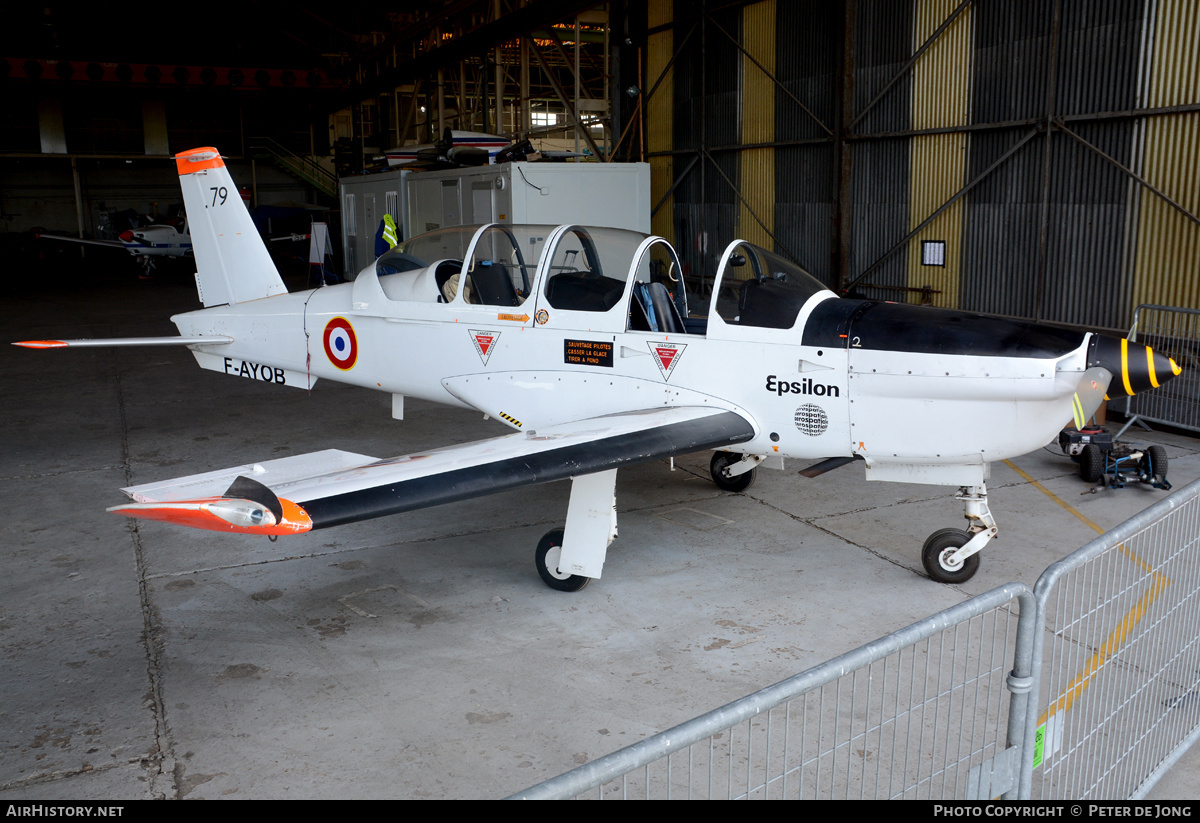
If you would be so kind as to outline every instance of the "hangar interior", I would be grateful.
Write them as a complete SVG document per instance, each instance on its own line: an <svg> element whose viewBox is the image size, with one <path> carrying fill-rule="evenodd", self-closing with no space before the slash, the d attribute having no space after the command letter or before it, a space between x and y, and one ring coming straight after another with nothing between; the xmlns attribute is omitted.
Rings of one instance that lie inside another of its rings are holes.
<svg viewBox="0 0 1200 823"><path fill-rule="evenodd" d="M685 267L703 285L729 242L742 237L787 258L841 294L967 310L1125 334L1142 303L1200 310L1200 10L1189 0L884 0L717 2L483 0L337 5L251 2L142 10L47 2L8 10L0 64L0 237L10 266L3 325L11 338L172 334L169 315L196 307L188 262L164 264L149 282L119 253L37 239L42 231L109 240L126 226L182 216L174 153L205 145L221 150L249 207L276 207L274 232L302 231L313 216L340 225L339 178L379 170L388 148L437 141L446 129L488 132L603 163L649 163L652 231L672 241ZM995 507L1029 514L995 554L995 576L955 588L931 583L894 538L919 543L930 517L958 518L958 507L927 487L869 488L849 468L816 482L785 472L732 499L711 488L700 457L632 469L622 479L617 502L642 550L618 555L600 596L573 601L528 580L527 545L567 506L561 484L518 495L376 522L281 555L265 542L236 555L215 536L180 538L164 527L127 528L99 510L131 479L239 462L253 448L302 451L326 447L331 432L366 453L398 454L498 433L472 415L416 403L389 425L388 399L346 387L321 387L297 408L294 393L201 375L184 352L93 354L38 362L5 346L2 427L11 446L0 479L16 509L2 612L6 705L0 707L0 798L500 797L807 667L1006 579L1032 581L1047 564L1092 536L1005 468L993 482ZM1080 498L1075 466L1047 449L1019 466L1108 528L1158 499L1146 488ZM1142 434L1168 449L1177 486L1200 476L1200 449L1186 430ZM1197 767L1185 763L1161 796L1196 797ZM302 253L272 248L290 285L309 277Z"/></svg>
<svg viewBox="0 0 1200 823"><path fill-rule="evenodd" d="M653 169L653 231L674 242L691 271L710 277L723 247L737 236L774 249L840 291L1098 328L1127 329L1134 307L1145 303L1194 308L1200 227L1196 162L1200 88L1193 68L1198 24L1194 4L1172 0L956 2L726 3L494 3L399 4L344 12L303 3L287 16L262 3L215 7L209 36L181 40L164 33L188 30L193 18L182 9L158 10L160 36L150 38L118 14L51 4L16 12L1 66L8 110L0 132L0 216L10 244L37 227L96 237L104 215L126 210L149 214L179 204L165 157L201 145L214 145L240 164L237 175L252 205L322 205L337 222L336 178L368 169L390 147L436 141L446 128L486 132L581 151L600 161L648 161Z"/></svg>

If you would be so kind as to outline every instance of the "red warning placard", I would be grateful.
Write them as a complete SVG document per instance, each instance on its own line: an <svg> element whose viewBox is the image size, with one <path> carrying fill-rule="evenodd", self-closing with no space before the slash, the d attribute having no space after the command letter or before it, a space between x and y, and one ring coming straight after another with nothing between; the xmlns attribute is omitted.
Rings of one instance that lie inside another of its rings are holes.
<svg viewBox="0 0 1200 823"><path fill-rule="evenodd" d="M682 356L687 344L680 344L661 342L648 342L650 351L664 378L668 379Z"/></svg>
<svg viewBox="0 0 1200 823"><path fill-rule="evenodd" d="M470 329L469 333L476 350L480 357L484 365L486 365L492 353L495 349L497 341L501 333L492 331L478 330Z"/></svg>

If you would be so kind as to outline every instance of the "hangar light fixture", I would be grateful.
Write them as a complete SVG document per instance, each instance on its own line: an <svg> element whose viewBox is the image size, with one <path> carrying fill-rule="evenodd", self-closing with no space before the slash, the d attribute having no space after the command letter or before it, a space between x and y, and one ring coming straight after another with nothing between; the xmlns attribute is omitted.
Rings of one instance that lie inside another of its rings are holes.
<svg viewBox="0 0 1200 823"><path fill-rule="evenodd" d="M945 252L946 242L941 240L934 240L932 241L922 241L922 248L921 263L925 266L945 266Z"/></svg>

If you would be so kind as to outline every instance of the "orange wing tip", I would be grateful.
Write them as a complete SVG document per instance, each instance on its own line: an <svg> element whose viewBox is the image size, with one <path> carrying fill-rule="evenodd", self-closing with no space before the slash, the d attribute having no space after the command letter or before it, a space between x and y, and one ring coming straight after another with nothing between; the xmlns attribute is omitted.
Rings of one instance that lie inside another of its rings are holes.
<svg viewBox="0 0 1200 823"><path fill-rule="evenodd" d="M217 150L211 147L205 147L182 152L175 156L179 176L184 175L207 169L224 167L223 159Z"/></svg>
<svg viewBox="0 0 1200 823"><path fill-rule="evenodd" d="M34 349L43 349L69 347L65 341L53 340L32 340L30 341L23 341L15 342L11 345Z"/></svg>
<svg viewBox="0 0 1200 823"><path fill-rule="evenodd" d="M111 507L106 511L134 518L160 521L204 530L276 536L303 533L311 530L313 523L302 507L288 500L280 499L283 513L283 519L277 522L274 514L264 507L250 500L217 497L193 500L132 503Z"/></svg>

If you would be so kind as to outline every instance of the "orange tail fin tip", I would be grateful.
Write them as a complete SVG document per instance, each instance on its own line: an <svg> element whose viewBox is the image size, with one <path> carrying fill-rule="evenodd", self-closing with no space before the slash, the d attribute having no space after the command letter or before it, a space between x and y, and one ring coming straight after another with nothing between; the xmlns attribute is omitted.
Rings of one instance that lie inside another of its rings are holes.
<svg viewBox="0 0 1200 823"><path fill-rule="evenodd" d="M207 169L223 167L224 165L222 157L216 149L211 147L207 147L190 150L175 155L178 174L184 175Z"/></svg>

